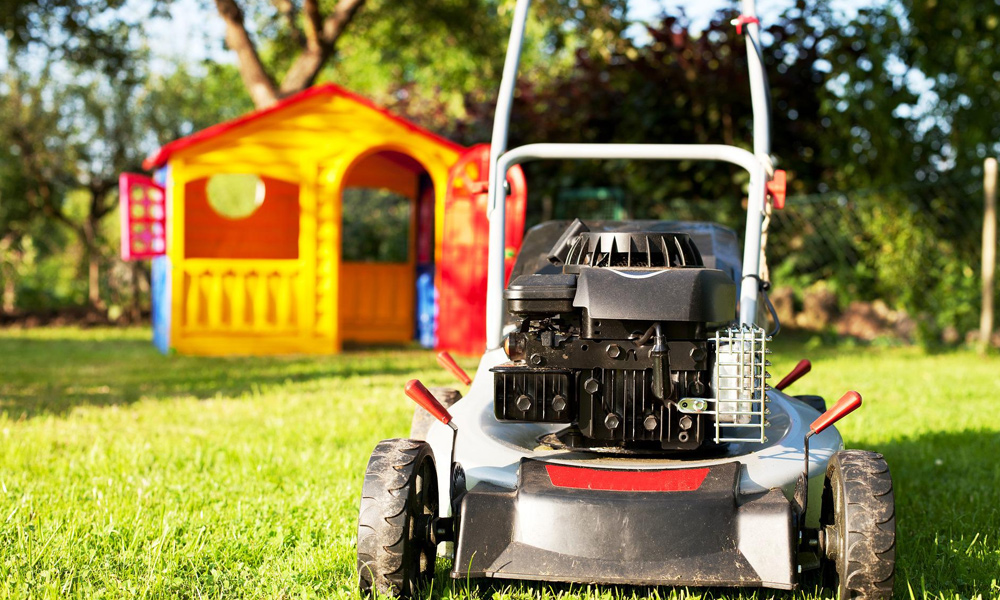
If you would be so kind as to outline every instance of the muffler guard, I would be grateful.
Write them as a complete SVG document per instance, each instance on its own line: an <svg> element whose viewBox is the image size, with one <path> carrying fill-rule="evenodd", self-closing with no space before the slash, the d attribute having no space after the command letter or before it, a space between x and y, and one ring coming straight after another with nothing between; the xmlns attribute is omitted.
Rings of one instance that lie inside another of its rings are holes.
<svg viewBox="0 0 1000 600"><path fill-rule="evenodd" d="M648 585L735 586L759 586L787 589L795 588L795 561L791 505L779 489L749 497L738 493L739 462L702 468L653 471L605 470L565 466L525 458L520 464L518 490L511 490L480 482L462 498L452 577L486 577L563 582Z"/></svg>

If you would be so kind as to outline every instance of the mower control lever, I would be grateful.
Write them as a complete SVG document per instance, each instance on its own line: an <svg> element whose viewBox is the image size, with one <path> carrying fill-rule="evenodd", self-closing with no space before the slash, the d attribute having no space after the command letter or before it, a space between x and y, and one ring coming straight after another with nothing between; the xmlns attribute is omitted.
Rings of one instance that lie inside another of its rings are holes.
<svg viewBox="0 0 1000 600"><path fill-rule="evenodd" d="M847 391L836 404L821 415L810 424L810 429L806 434L803 441L804 461L804 469L797 482L794 494L794 498L798 508L798 512L802 519L801 522L804 526L807 509L809 473L809 441L812 436L821 432L861 406L863 397L855 391ZM800 362L799 366L809 362L804 360Z"/></svg>
<svg viewBox="0 0 1000 600"><path fill-rule="evenodd" d="M808 359L803 359L778 383L773 388L783 391L787 387L811 371L811 363Z"/></svg>
<svg viewBox="0 0 1000 600"><path fill-rule="evenodd" d="M452 415L433 395L419 380L414 379L407 382L404 388L406 395L426 410L439 421L455 430L458 428L452 423Z"/></svg>
<svg viewBox="0 0 1000 600"><path fill-rule="evenodd" d="M437 363L447 370L465 385L469 385L471 383L471 379L467 373L462 369L448 352L442 351L437 354Z"/></svg>
<svg viewBox="0 0 1000 600"><path fill-rule="evenodd" d="M857 391L848 391L837 403L810 424L810 433L818 434L833 424L860 407L862 403L862 397Z"/></svg>

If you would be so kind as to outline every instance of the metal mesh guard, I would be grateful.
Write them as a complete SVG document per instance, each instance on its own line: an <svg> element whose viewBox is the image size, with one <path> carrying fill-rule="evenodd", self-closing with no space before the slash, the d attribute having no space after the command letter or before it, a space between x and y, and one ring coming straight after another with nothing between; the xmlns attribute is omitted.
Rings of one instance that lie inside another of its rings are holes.
<svg viewBox="0 0 1000 600"><path fill-rule="evenodd" d="M766 419L768 412L766 391L770 389L765 380L770 377L765 368L770 365L766 357L770 352L766 347L769 338L763 329L754 325L740 325L717 331L715 336L716 356L714 379L715 400L708 400L715 403L716 424L715 429L715 442L766 442L765 427L769 425Z"/></svg>

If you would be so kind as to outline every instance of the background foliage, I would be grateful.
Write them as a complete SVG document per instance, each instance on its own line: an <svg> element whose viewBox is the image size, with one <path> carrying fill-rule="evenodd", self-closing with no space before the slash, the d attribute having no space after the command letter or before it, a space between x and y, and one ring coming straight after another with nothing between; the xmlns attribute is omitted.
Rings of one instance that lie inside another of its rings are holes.
<svg viewBox="0 0 1000 600"><path fill-rule="evenodd" d="M763 40L774 105L773 146L781 167L788 170L796 214L776 219L771 238L774 274L790 283L825 281L845 299L881 299L920 318L930 334L950 326L965 330L974 325L978 263L976 234L982 219L975 184L983 157L1000 152L1000 60L995 42L1000 25L991 4L964 0L949 4L891 0L842 15L824 4L799 0L764 25ZM141 158L163 143L252 109L238 66L218 50L223 40L209 40L208 61L153 54L143 23L171 14L179 5L169 1L49 0L4 4L7 66L0 70L0 270L4 315L80 306L97 318L139 316L146 305L146 268L117 262L116 173L138 169ZM723 7L708 23L696 25L677 9L648 24L631 23L628 0L540 0L531 18L515 108L512 144L533 141L730 143L748 147L751 122L744 41L730 24L736 9ZM358 11L317 75L362 93L429 128L466 144L487 141L513 0L401 2L367 0ZM605 162L532 164L529 169L529 223L576 210L563 204L581 188L605 188L636 217L706 219L742 228L742 173L722 165ZM300 3L237 2L266 72L280 75L290 70L304 22ZM809 255L808 230L839 252L837 260ZM201 2L205 19L218 19L213 3ZM375 233L383 225L373 222L356 229ZM337 4L331 1L316 5L326 15Z"/></svg>

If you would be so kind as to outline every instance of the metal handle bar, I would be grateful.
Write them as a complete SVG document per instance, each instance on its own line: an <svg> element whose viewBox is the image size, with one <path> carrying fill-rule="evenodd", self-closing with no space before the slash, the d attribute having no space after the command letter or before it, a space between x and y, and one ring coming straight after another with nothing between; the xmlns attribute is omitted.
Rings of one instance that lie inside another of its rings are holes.
<svg viewBox="0 0 1000 600"><path fill-rule="evenodd" d="M498 172L506 174L510 167L534 160L558 159L699 160L728 162L744 168L750 174L749 197L743 263L743 277L740 294L740 323L752 324L756 319L758 286L756 279L747 276L759 273L761 227L764 215L765 185L768 170L767 165L752 153L738 147L721 145L655 144L564 144L542 143L522 146L502 154L494 165ZM487 301L487 349L499 348L502 340L503 321L504 253L495 250L504 248L506 227L506 196L503 185L505 176L492 179L487 210L490 221L489 240Z"/></svg>
<svg viewBox="0 0 1000 600"><path fill-rule="evenodd" d="M503 322L502 294L504 282L505 208L503 184L508 167L532 160L551 159L718 160L740 165L750 173L749 197L740 299L740 322L746 324L755 322L758 291L757 280L760 266L761 238L767 177L771 170L769 111L766 84L760 50L758 43L759 27L756 23L747 23L746 36L754 127L754 153L733 147L718 145L622 144L598 145L572 144L532 144L507 152L509 123L527 16L531 0L517 0L504 65L496 110L490 150L488 214L490 218L489 256L487 302L487 349L498 348L501 342ZM741 0L743 16L755 16L755 0Z"/></svg>

